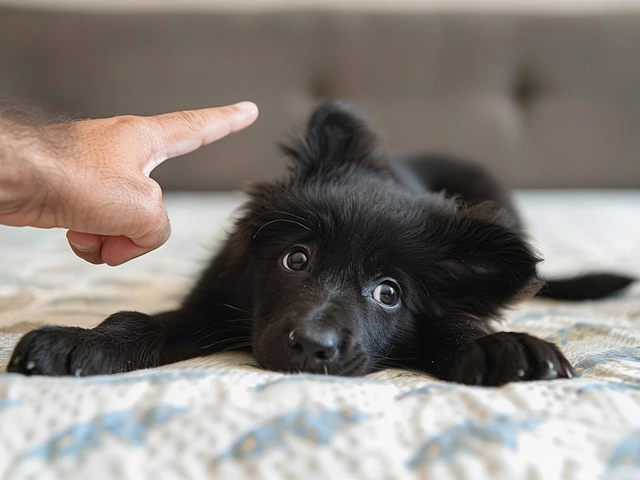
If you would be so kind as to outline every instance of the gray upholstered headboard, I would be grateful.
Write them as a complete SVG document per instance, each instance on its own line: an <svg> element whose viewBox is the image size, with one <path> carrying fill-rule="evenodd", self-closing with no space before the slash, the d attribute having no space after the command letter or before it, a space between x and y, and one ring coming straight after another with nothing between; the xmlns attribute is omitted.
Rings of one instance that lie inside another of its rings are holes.
<svg viewBox="0 0 640 480"><path fill-rule="evenodd" d="M640 187L640 9L553 13L507 11L486 12L398 10L372 11L365 8L346 11L330 10L317 0L318 8L305 9L169 11L124 12L54 11L0 7L0 97L28 99L50 111L88 117L122 114L153 114L177 109L196 108L250 99L259 104L262 116L251 129L160 167L154 175L166 189L234 189L246 180L272 176L282 170L282 161L275 147L318 101L340 97L355 102L384 134L385 145L394 150L431 150L462 155L494 167L514 187Z"/></svg>

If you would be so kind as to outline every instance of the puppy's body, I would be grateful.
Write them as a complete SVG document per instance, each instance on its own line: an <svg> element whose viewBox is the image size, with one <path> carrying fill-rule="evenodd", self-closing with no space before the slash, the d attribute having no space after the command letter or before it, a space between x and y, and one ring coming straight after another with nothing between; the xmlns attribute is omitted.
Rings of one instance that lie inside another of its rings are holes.
<svg viewBox="0 0 640 480"><path fill-rule="evenodd" d="M461 161L432 157L416 157L393 165L375 149L374 136L365 123L340 104L330 103L319 108L309 120L306 135L296 146L283 148L292 161L290 176L281 181L254 184L234 231L178 310L152 316L135 312L117 312L93 330L48 326L28 333L19 343L9 364L9 371L48 375L113 373L154 366L231 349L251 349L261 367L275 370L357 375L390 365L419 369L443 379L476 384L498 385L509 381L571 377L571 365L554 345L524 333L494 333L490 326L504 308L523 297L534 295L542 285L535 268L539 260L527 243L507 191L479 167ZM596 297L626 286L630 278L609 276L583 279ZM580 296L570 285L564 288Z"/></svg>

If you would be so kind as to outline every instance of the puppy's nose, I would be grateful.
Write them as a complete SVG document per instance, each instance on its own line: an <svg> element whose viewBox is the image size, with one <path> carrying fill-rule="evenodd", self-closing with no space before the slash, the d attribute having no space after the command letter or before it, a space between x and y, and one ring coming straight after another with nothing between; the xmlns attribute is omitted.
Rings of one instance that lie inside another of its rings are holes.
<svg viewBox="0 0 640 480"><path fill-rule="evenodd" d="M339 342L339 337L336 331L332 329L307 329L297 328L290 332L288 338L288 343L293 351L293 358L298 361L300 365L306 365L310 367L327 362L334 358L338 352Z"/></svg>

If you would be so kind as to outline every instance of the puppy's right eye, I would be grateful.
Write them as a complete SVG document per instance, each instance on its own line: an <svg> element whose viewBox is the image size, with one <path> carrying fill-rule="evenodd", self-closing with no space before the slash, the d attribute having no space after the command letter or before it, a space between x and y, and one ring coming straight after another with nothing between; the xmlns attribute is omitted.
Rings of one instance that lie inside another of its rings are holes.
<svg viewBox="0 0 640 480"><path fill-rule="evenodd" d="M287 253L282 260L283 266L288 270L295 271L299 271L304 270L307 266L309 261L308 254L304 250L300 249L296 249Z"/></svg>

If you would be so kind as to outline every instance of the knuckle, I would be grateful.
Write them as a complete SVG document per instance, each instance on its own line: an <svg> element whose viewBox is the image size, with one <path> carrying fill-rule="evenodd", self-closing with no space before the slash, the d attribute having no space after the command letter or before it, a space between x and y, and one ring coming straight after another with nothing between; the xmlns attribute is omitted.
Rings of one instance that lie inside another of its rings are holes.
<svg viewBox="0 0 640 480"><path fill-rule="evenodd" d="M120 116L115 116L114 118L116 122L122 125L130 125L135 123L139 121L141 117L139 117L132 115L118 115Z"/></svg>
<svg viewBox="0 0 640 480"><path fill-rule="evenodd" d="M200 113L196 111L183 111L176 113L178 120L182 123L187 127L195 132L200 132L207 127L207 122L204 116Z"/></svg>
<svg viewBox="0 0 640 480"><path fill-rule="evenodd" d="M127 154L148 156L151 152L153 143L158 135L150 121L145 117L130 115L123 115L105 119L104 129L96 134L106 136L112 148L119 149L126 149Z"/></svg>
<svg viewBox="0 0 640 480"><path fill-rule="evenodd" d="M136 138L147 138L155 135L155 133L152 122L150 122L148 118L134 115L124 115L122 116L114 117L116 127L124 133Z"/></svg>
<svg viewBox="0 0 640 480"><path fill-rule="evenodd" d="M142 138L147 140L151 155L163 154L170 150L170 145L174 142L176 138L187 139L193 137L200 137L202 133L207 127L207 119L201 112L187 110L185 111L175 112L155 117L144 118L138 127Z"/></svg>
<svg viewBox="0 0 640 480"><path fill-rule="evenodd" d="M138 130L144 127L145 122L144 118L131 115L123 115L119 116L113 117L112 121L114 126L119 129L132 130Z"/></svg>

